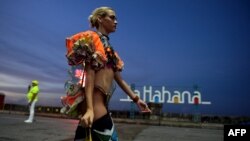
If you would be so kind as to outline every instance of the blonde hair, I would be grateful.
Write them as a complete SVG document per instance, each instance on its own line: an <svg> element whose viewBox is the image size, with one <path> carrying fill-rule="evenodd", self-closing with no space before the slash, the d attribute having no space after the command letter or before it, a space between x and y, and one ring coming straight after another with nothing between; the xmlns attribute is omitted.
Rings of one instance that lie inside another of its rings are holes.
<svg viewBox="0 0 250 141"><path fill-rule="evenodd" d="M113 11L113 9L109 7L100 7L98 8L97 8L93 11L89 17L90 18L88 18L92 28L96 27L97 29L99 26L98 21L98 17L105 17L110 9L111 10Z"/></svg>

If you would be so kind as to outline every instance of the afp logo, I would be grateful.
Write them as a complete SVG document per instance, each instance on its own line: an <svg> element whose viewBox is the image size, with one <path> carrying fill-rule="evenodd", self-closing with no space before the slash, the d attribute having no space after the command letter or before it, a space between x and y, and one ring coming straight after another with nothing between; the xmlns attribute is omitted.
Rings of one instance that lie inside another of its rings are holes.
<svg viewBox="0 0 250 141"><path fill-rule="evenodd" d="M228 140L233 141L231 140L236 141L248 141L249 139L250 129L250 125L224 125L224 141L230 141Z"/></svg>

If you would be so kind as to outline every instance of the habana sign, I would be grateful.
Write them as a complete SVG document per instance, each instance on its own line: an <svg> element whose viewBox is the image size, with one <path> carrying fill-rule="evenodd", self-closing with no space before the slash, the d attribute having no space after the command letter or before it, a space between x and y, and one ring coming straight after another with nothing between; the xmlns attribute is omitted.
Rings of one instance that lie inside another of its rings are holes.
<svg viewBox="0 0 250 141"><path fill-rule="evenodd" d="M172 92L171 92L164 87L166 86L162 86L160 90L153 90L153 87L151 86L143 86L142 91L137 90L139 89L134 89L135 94L137 95L143 100L147 102L158 103L167 103L180 104L184 104L185 102L188 104L204 104L209 105L212 103L209 101L203 101L201 96L201 92L197 90L195 90L192 92L191 92L187 90L181 91L175 90ZM132 100L127 96L127 98L125 99L120 99L120 101L129 102Z"/></svg>

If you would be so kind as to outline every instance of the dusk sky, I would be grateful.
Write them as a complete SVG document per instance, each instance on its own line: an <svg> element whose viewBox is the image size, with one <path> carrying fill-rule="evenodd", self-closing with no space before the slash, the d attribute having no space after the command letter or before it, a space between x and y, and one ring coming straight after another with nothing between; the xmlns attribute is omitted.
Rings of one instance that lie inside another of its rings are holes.
<svg viewBox="0 0 250 141"><path fill-rule="evenodd" d="M202 101L210 101L211 105L202 105L198 108L202 114L217 115L237 115L250 116L250 62L250 0L122 0L24 0L0 0L0 92L6 94L6 103L26 104L25 96L28 86L33 79L39 80L41 89L38 105L55 106L61 106L60 97L65 95L64 84L68 77L67 71L69 67L65 56L66 51L65 38L82 31L91 29L87 18L95 8L102 6L112 7L116 12L118 19L117 31L110 35L111 44L121 57L125 64L122 76L129 84L134 83L137 89L142 89L142 86L152 86L154 90L165 86L170 92L187 90L193 93L195 84L201 93ZM111 101L111 109L125 110L130 108L130 103L119 101L127 96L118 88ZM193 112L193 105L187 104L180 104L164 103L164 112L188 113Z"/></svg>

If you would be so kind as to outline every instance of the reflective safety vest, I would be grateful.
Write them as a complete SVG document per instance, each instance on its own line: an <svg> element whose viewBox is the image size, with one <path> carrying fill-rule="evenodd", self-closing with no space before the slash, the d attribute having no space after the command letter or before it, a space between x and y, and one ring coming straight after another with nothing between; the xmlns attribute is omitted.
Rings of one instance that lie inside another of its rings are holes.
<svg viewBox="0 0 250 141"><path fill-rule="evenodd" d="M34 100L34 101L38 101L38 99L39 87L37 86L32 86L27 94L28 103L29 101L30 103L34 94L37 94Z"/></svg>

